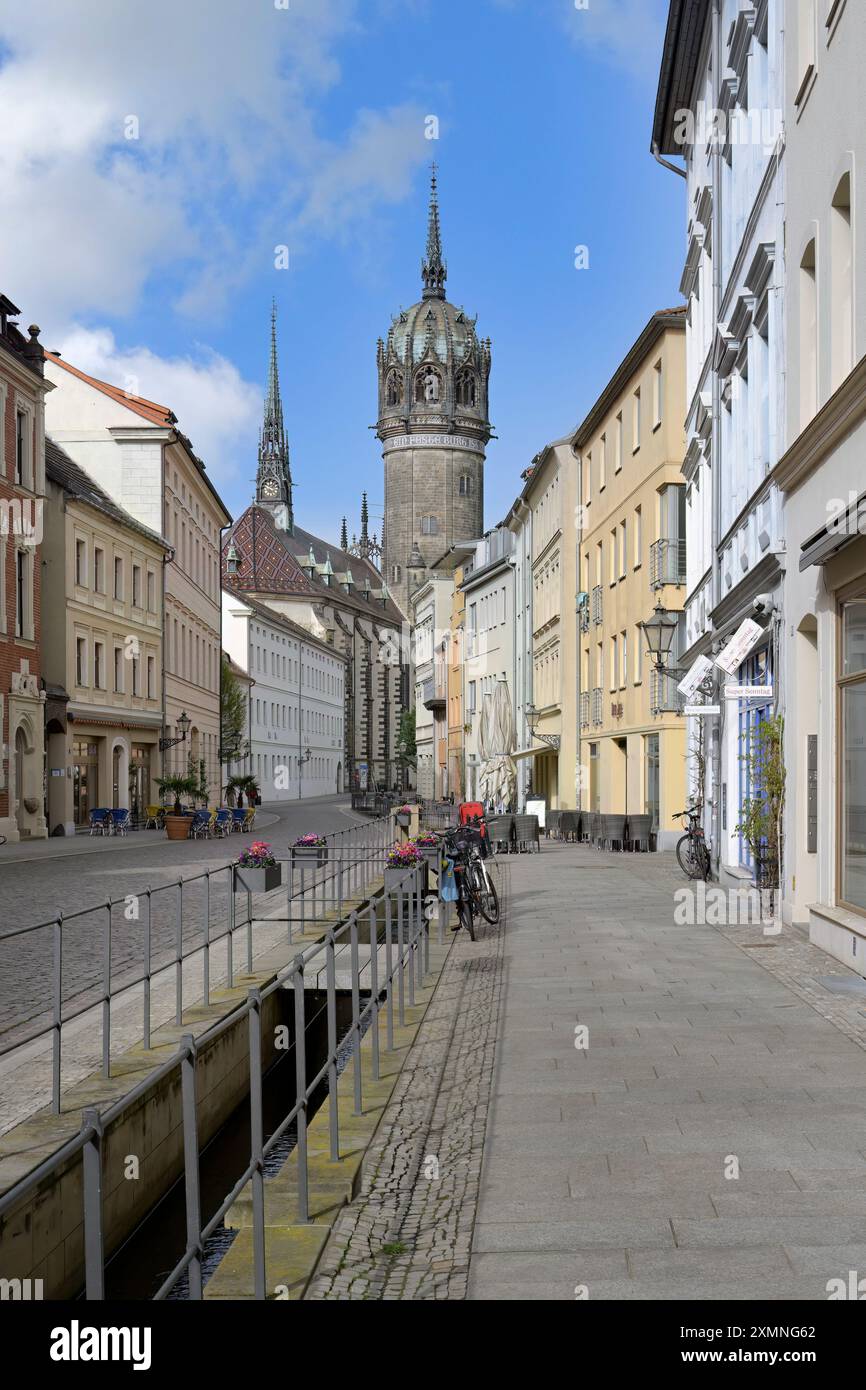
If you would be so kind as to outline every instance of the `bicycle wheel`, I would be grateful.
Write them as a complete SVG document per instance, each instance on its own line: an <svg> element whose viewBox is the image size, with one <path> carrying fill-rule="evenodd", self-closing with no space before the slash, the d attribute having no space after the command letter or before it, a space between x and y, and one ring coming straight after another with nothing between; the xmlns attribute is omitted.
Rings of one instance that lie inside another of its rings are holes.
<svg viewBox="0 0 866 1390"><path fill-rule="evenodd" d="M474 914L471 902L468 894L462 895L458 901L458 917L461 927L465 929L469 934L470 940L475 941L474 922Z"/></svg>
<svg viewBox="0 0 866 1390"><path fill-rule="evenodd" d="M676 855L680 866L687 878L694 879L700 876L695 851L693 837L687 832L681 837L676 846Z"/></svg>
<svg viewBox="0 0 866 1390"><path fill-rule="evenodd" d="M709 879L711 866L709 850L705 838L701 837L696 840L694 854L697 871L696 876L706 882Z"/></svg>
<svg viewBox="0 0 866 1390"><path fill-rule="evenodd" d="M479 898L481 914L489 924L494 925L498 923L500 915L500 908L497 891L491 877L483 867L479 865L480 893Z"/></svg>

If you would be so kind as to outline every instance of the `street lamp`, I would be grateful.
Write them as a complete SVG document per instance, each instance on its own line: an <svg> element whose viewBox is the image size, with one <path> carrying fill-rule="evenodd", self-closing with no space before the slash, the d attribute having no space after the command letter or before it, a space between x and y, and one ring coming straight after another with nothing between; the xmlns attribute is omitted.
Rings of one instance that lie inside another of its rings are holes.
<svg viewBox="0 0 866 1390"><path fill-rule="evenodd" d="M546 744L554 750L559 750L561 743L561 736L556 734L545 734L537 733L537 727L542 716L533 704L527 704L524 708L524 713L531 737Z"/></svg>
<svg viewBox="0 0 866 1390"><path fill-rule="evenodd" d="M649 651L656 669L660 671L665 670L677 630L679 615L665 609L659 600L655 606L652 617L638 623L639 628L643 631Z"/></svg>
<svg viewBox="0 0 866 1390"><path fill-rule="evenodd" d="M177 719L177 726L180 731L180 737L174 738L161 738L159 741L159 750L164 751L177 745L186 740L191 721L184 710Z"/></svg>

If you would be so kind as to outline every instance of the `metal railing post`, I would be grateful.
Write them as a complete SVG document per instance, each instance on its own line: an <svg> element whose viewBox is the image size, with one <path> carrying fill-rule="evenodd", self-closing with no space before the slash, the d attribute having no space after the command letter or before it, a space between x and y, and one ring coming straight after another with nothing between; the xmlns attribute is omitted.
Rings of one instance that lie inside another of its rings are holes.
<svg viewBox="0 0 866 1390"><path fill-rule="evenodd" d="M295 958L294 985L294 1010L295 1030L297 1113L297 1146L298 1222L305 1225L309 1220L307 1135L307 1098L305 1013L304 959L300 954Z"/></svg>
<svg viewBox="0 0 866 1390"><path fill-rule="evenodd" d="M362 1088L360 1046L360 1002L357 917L353 912L350 921L350 945L352 1016L354 1088L354 1111L356 1115L362 1113Z"/></svg>
<svg viewBox="0 0 866 1390"><path fill-rule="evenodd" d="M102 1301L104 1297L104 1261L102 1187L102 1127L99 1112L95 1106L83 1110L82 1119L83 1129L91 1131L82 1149L84 1239L86 1297L88 1301Z"/></svg>
<svg viewBox="0 0 866 1390"><path fill-rule="evenodd" d="M251 1184L253 1215L253 1256L255 1299L261 1302L266 1298L265 1216L264 1209L263 1137L262 1056L261 997L259 989L251 989L247 994L248 1009L250 1096L250 1134L252 1175Z"/></svg>
<svg viewBox="0 0 866 1390"><path fill-rule="evenodd" d="M336 987L335 946L333 930L328 936L326 944L327 1033L328 1039L328 1078L330 1159L335 1162L339 1160L339 1131L337 1049Z"/></svg>
<svg viewBox="0 0 866 1390"><path fill-rule="evenodd" d="M196 1251L188 1266L189 1296L191 1300L200 1301L203 1295L202 1270L200 1183L196 1098L196 1044L193 1034L185 1034L182 1039L183 1054L181 1068L185 1187L187 1252Z"/></svg>
<svg viewBox="0 0 866 1390"><path fill-rule="evenodd" d="M110 899L106 904L107 912L107 919L103 945L103 980L102 1037L102 1074L107 1079L110 1075L111 1013L111 943L112 921L112 904Z"/></svg>
<svg viewBox="0 0 866 1390"><path fill-rule="evenodd" d="M368 910L370 945L370 978L371 998L373 1006L371 1016L371 1065L373 1080L378 1081L380 1077L379 1038L379 1022L378 953L378 928L376 908L372 903Z"/></svg>
<svg viewBox="0 0 866 1390"><path fill-rule="evenodd" d="M393 1025L393 961L392 938L392 902L390 893L386 891L383 898L385 913L385 958L387 987L386 992L386 1044L387 1050L392 1051L394 1046Z"/></svg>
<svg viewBox="0 0 866 1390"><path fill-rule="evenodd" d="M52 1046L52 1108L55 1115L60 1113L62 1045L62 932L63 916L62 911L54 923L53 940L53 1023Z"/></svg>
<svg viewBox="0 0 866 1390"><path fill-rule="evenodd" d="M248 887L247 892L247 910L248 914L247 931L247 972L250 976L253 971L253 942L252 938L253 932L252 893Z"/></svg>
<svg viewBox="0 0 866 1390"><path fill-rule="evenodd" d="M405 969L404 946L404 892L402 882L397 888L398 928L397 941L398 952L397 959L398 996L398 1017L401 1028L405 1025Z"/></svg>
<svg viewBox="0 0 866 1390"><path fill-rule="evenodd" d="M203 952L203 1004L208 1007L210 1003L210 871L205 872L205 914Z"/></svg>
<svg viewBox="0 0 866 1390"><path fill-rule="evenodd" d="M413 882L410 876L409 886L407 890L407 937L408 989L410 1008L415 1006L415 960L417 917L415 900L417 879Z"/></svg>
<svg viewBox="0 0 866 1390"><path fill-rule="evenodd" d="M149 1050L151 1046L151 969L152 947L152 891L149 886L145 892L147 911L144 938L144 970L143 993L143 1043L145 1050Z"/></svg>
<svg viewBox="0 0 866 1390"><path fill-rule="evenodd" d="M228 866L229 881L228 885L229 897L229 918L227 964L227 985L229 989L234 987L233 954L233 943L235 923L235 889L234 870L232 866Z"/></svg>
<svg viewBox="0 0 866 1390"><path fill-rule="evenodd" d="M289 854L288 896L287 903L287 936L288 944L292 944L293 940L293 927L292 923L294 888L294 854L290 847Z"/></svg>
<svg viewBox="0 0 866 1390"><path fill-rule="evenodd" d="M305 934L306 927L305 914L305 868L302 862L300 873L300 918L301 936Z"/></svg>
<svg viewBox="0 0 866 1390"><path fill-rule="evenodd" d="M183 880L178 880L178 898L176 932L176 1025L181 1026L183 1017L183 911L184 907L183 892Z"/></svg>

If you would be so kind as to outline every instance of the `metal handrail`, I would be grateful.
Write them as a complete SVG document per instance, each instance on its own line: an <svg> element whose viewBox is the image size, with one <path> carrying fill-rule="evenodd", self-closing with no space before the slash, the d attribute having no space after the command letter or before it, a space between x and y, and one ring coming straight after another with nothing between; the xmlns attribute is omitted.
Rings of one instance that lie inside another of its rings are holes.
<svg viewBox="0 0 866 1390"><path fill-rule="evenodd" d="M328 1076L330 1157L335 1162L341 1157L337 1087L337 1059L348 1037L337 1038L335 948L337 941L348 936L351 961L352 1024L348 1034L353 1050L354 1114L361 1114L363 1101L360 1047L367 1023L371 1023L371 1068L374 1081L380 1077L379 1013L386 1010L386 1051L393 1051L395 1006L400 1025L405 1024L405 1006L415 1004L415 988L429 971L429 924L423 908L420 873L410 868L393 887L349 917L280 970L266 986L249 990L246 1000L199 1035L185 1034L176 1054L153 1069L122 1097L101 1112L94 1106L83 1110L81 1131L0 1197L0 1218L80 1152L83 1166L83 1207L86 1298L103 1300L105 1262L102 1185L103 1137L107 1128L159 1082L181 1069L187 1243L183 1254L157 1291L155 1300L163 1300L188 1271L190 1299L203 1298L202 1261L204 1244L249 1183L253 1206L253 1251L256 1299L266 1298L263 1163L289 1125L297 1121L298 1223L309 1223L306 1123L309 1101ZM196 1101L196 1063L200 1052L246 1015L249 1026L250 1102L251 1127L250 1162L210 1220L202 1226L198 1179L200 1155ZM263 1133L263 1087L261 1009L265 998L292 984L295 1018L296 1101L265 1143ZM306 1076L306 1002L303 977L311 961L325 952L329 1050L324 1065L309 1082ZM357 925L361 914L369 918L370 984L368 1001L362 1010ZM378 903L384 904L385 976L378 979ZM443 940L444 924L440 916L439 941Z"/></svg>

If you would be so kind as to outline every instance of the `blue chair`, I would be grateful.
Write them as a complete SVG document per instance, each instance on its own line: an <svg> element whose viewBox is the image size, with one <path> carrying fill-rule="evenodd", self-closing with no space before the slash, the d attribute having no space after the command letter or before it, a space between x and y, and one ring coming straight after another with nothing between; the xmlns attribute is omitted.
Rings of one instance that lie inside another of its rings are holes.
<svg viewBox="0 0 866 1390"><path fill-rule="evenodd" d="M233 826L233 818L230 811L226 808L221 808L217 812L214 824L214 830L219 836L223 837L231 833Z"/></svg>
<svg viewBox="0 0 866 1390"><path fill-rule="evenodd" d="M111 811L107 808L94 809L90 813L90 835L98 834L105 835L111 833L112 818Z"/></svg>
<svg viewBox="0 0 866 1390"><path fill-rule="evenodd" d="M210 833L211 815L210 810L196 810L192 816L192 823L190 829L190 836L193 838L209 837Z"/></svg>
<svg viewBox="0 0 866 1390"><path fill-rule="evenodd" d="M240 832L243 827L247 812L246 808L242 807L237 807L232 809L232 823L231 830Z"/></svg>
<svg viewBox="0 0 866 1390"><path fill-rule="evenodd" d="M120 834L122 836L126 836L130 823L130 811L126 808L113 808L110 813L112 826L112 833Z"/></svg>

